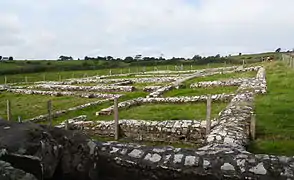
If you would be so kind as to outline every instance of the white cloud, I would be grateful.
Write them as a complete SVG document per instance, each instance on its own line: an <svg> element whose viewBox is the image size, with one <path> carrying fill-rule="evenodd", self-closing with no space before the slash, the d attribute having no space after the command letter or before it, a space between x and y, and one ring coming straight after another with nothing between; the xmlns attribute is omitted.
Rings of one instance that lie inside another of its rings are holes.
<svg viewBox="0 0 294 180"><path fill-rule="evenodd" d="M294 27L293 10L294 1L288 0L197 0L145 0L81 0L71 1L67 0L61 1L54 0L45 2L34 0L24 0L19 3L20 0L2 0L7 1L6 5L9 10L10 18L0 18L0 30L5 31L6 35L0 34L0 53L9 47L9 53L20 58L55 58L62 54L80 57L87 55L93 56L104 55L123 56L139 54L148 55L159 55L163 53L166 57L179 56L189 57L195 54L208 55L248 52L271 51L278 47L292 49L292 43Z"/></svg>

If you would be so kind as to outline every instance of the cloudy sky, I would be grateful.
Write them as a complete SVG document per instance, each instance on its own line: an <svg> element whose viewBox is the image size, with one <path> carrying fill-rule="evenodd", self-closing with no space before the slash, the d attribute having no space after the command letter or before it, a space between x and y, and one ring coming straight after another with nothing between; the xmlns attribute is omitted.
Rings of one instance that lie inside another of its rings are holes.
<svg viewBox="0 0 294 180"><path fill-rule="evenodd" d="M294 49L294 0L289 0L0 0L0 56L13 56L18 59L55 59L61 55L69 55L79 59L85 56L104 56L109 55L117 57L140 54L144 56L158 56L162 53L166 57L190 57L196 54L205 55L245 53L271 51L279 47L283 49Z"/></svg>

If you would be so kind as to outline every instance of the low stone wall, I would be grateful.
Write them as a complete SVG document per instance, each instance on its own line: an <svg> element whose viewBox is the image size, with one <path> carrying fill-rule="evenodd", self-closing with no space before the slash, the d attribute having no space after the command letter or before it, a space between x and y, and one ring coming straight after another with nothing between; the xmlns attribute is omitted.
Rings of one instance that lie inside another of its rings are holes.
<svg viewBox="0 0 294 180"><path fill-rule="evenodd" d="M143 91L148 92L153 92L161 88L163 86L147 86L143 88Z"/></svg>
<svg viewBox="0 0 294 180"><path fill-rule="evenodd" d="M139 98L126 101L118 103L118 108L120 109L125 108L129 108L133 106L138 106L143 104L152 103L188 103L199 102L203 102L207 101L207 97L206 95L202 95L200 96L193 96L189 97L185 96L179 97L156 98ZM232 100L230 99L234 97L234 94L216 94L211 96L212 101L217 101L226 102ZM96 112L96 115L109 115L113 113L114 107L115 106L110 106L109 108L103 109L98 112Z"/></svg>
<svg viewBox="0 0 294 180"><path fill-rule="evenodd" d="M42 95L59 96L73 96L85 98L118 98L125 95L117 94L110 94L92 93L80 93L64 91L45 91L37 90L19 89L9 89L6 91L19 94L31 94L29 95L35 94Z"/></svg>
<svg viewBox="0 0 294 180"><path fill-rule="evenodd" d="M149 141L156 142L154 141L167 142L183 142L187 143L198 144L202 143L205 137L206 127L206 121L190 120L177 120L157 121L135 120L119 120L120 137L134 140L139 141ZM104 137L114 137L115 127L114 121L86 121L86 116L80 116L75 118L67 120L69 125L71 129L82 130L89 135L96 136L96 135ZM65 126L65 122L55 127L64 128ZM212 119L212 127L216 126L216 121Z"/></svg>
<svg viewBox="0 0 294 180"><path fill-rule="evenodd" d="M30 89L34 89L39 88L43 89L56 90L75 91L86 91L111 92L130 92L134 91L134 87L132 86L80 86L66 85L62 85L44 84L39 84L41 85L36 85L28 87Z"/></svg>
<svg viewBox="0 0 294 180"><path fill-rule="evenodd" d="M238 72L252 71L256 71L260 68L259 66L255 67L241 68L238 69L237 65L232 67L219 68L205 69L196 71L195 73L187 77L181 78L177 80L169 85L163 87L149 94L147 97L160 97L162 94L175 88L177 89L186 81L195 78L199 77L210 76L218 74L226 74Z"/></svg>
<svg viewBox="0 0 294 180"><path fill-rule="evenodd" d="M59 110L52 113L52 117L55 118L61 116L61 115L69 112L78 110L83 109L88 107L93 106L104 103L105 102L112 100L113 99L104 99L106 100L101 100L93 102L92 102L85 104L70 108L66 110ZM44 114L46 115L42 115L29 119L25 120L28 121L30 121L36 123L40 122L45 121L48 119L48 114Z"/></svg>
<svg viewBox="0 0 294 180"><path fill-rule="evenodd" d="M211 87L228 86L240 86L243 82L248 80L248 78L238 78L234 79L230 79L215 81L204 81L196 83L190 85L190 88L196 88Z"/></svg>
<svg viewBox="0 0 294 180"><path fill-rule="evenodd" d="M265 70L264 68L260 68L257 73L256 78L250 79L248 80L243 82L238 89L237 92L252 92L260 94L265 94L267 91L266 75Z"/></svg>
<svg viewBox="0 0 294 180"><path fill-rule="evenodd" d="M112 86L123 86L133 84L133 82L129 80L125 81L119 82L112 84L110 85Z"/></svg>

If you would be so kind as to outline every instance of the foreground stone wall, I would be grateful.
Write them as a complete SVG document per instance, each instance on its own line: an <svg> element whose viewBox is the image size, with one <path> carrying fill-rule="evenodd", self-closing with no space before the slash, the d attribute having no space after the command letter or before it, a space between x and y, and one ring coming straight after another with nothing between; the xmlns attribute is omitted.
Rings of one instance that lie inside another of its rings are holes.
<svg viewBox="0 0 294 180"><path fill-rule="evenodd" d="M207 101L207 97L206 95L202 95L200 96L193 96L189 97L187 96L177 97L157 98L140 98L129 100L122 102L118 103L118 107L119 109L128 108L135 106L138 106L143 104L152 103L188 103L199 102L203 102ZM216 94L211 96L212 101L228 102L229 101L234 97L234 94ZM110 106L110 107L103 109L97 112L96 111L96 115L109 115L113 113L114 107L115 106Z"/></svg>

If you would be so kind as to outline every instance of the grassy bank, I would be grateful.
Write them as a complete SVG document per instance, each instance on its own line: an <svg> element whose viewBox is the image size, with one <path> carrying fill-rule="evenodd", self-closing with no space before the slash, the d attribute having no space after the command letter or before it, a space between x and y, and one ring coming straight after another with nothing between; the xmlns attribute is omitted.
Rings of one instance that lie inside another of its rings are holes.
<svg viewBox="0 0 294 180"><path fill-rule="evenodd" d="M249 149L255 153L261 153L281 155L294 155L294 87L294 70L287 67L281 62L275 62L266 64L267 81L268 89L268 94L263 96L257 96L256 101L257 130L257 137L256 141L252 143Z"/></svg>

